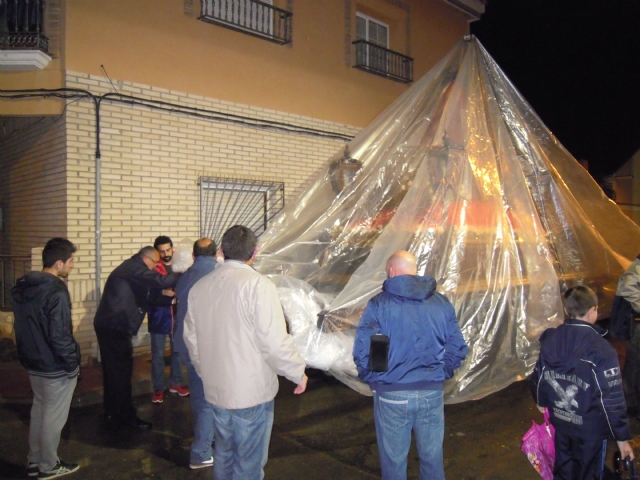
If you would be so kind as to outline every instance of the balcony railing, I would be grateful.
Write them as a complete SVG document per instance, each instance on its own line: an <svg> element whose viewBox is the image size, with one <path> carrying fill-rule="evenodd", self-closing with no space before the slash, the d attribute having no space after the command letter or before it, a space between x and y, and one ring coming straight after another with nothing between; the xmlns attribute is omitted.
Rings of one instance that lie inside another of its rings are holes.
<svg viewBox="0 0 640 480"><path fill-rule="evenodd" d="M0 291L0 311L4 311L11 310L12 304L11 289L15 284L16 280L27 273L31 270L31 256L18 256L0 255L0 280L1 284Z"/></svg>
<svg viewBox="0 0 640 480"><path fill-rule="evenodd" d="M355 49L355 62L354 67L396 81L403 83L411 83L413 80L413 58L404 55L363 40L358 40L353 42Z"/></svg>
<svg viewBox="0 0 640 480"><path fill-rule="evenodd" d="M200 20L215 24L261 38L279 44L286 44L291 42L292 13L272 6L257 0L202 0Z"/></svg>
<svg viewBox="0 0 640 480"><path fill-rule="evenodd" d="M0 0L0 50L39 50L46 53L48 50L48 39L44 34L44 16L45 0Z"/></svg>

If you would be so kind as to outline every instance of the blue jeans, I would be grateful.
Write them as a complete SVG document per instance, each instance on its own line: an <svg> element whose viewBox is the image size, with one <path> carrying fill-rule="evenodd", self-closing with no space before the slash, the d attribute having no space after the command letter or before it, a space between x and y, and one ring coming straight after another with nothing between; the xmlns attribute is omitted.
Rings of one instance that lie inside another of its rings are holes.
<svg viewBox="0 0 640 480"><path fill-rule="evenodd" d="M444 415L443 392L439 390L418 390L410 391L374 392L374 418L383 480L405 480L407 476L407 458L411 442L412 429L416 440L420 462L420 480L445 480L442 448L444 433Z"/></svg>
<svg viewBox="0 0 640 480"><path fill-rule="evenodd" d="M159 390L164 390L164 370L165 366L164 359L164 355L166 343L166 337L169 336L171 349L171 356L169 380L171 386L183 384L182 362L178 353L173 351L173 339L171 335L164 334L150 333L151 359L152 366L151 373L151 378L154 391Z"/></svg>
<svg viewBox="0 0 640 480"><path fill-rule="evenodd" d="M214 451L214 458L213 475L215 480L261 480L265 477L263 470L268 458L268 450L274 415L274 400L248 408L242 409L223 409L213 405L216 445Z"/></svg>
<svg viewBox="0 0 640 480"><path fill-rule="evenodd" d="M181 354L181 358L186 367L189 380L190 394L190 404L194 421L194 440L191 446L190 459L191 464L200 464L211 458L213 454L212 445L214 437L214 419L212 406L207 401L204 395L203 382L196 372L190 360L188 353Z"/></svg>

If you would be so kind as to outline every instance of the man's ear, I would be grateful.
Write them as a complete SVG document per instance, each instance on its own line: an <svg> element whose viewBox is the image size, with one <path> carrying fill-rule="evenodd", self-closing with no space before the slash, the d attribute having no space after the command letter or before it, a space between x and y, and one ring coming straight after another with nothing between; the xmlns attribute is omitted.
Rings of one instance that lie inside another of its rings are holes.
<svg viewBox="0 0 640 480"><path fill-rule="evenodd" d="M254 251L250 260L254 260L256 258L259 248L258 250L258 246L257 245L254 249Z"/></svg>
<svg viewBox="0 0 640 480"><path fill-rule="evenodd" d="M55 270L60 271L64 266L65 261L64 263L62 260L58 260L54 263L53 267Z"/></svg>

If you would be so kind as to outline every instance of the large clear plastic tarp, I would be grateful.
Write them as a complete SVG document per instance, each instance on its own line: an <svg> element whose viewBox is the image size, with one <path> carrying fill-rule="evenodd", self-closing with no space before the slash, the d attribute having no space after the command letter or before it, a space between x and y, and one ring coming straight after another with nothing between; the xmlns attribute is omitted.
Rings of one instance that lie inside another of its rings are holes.
<svg viewBox="0 0 640 480"><path fill-rule="evenodd" d="M341 150L326 165L311 186L278 217L261 239L261 252L256 267L275 281L294 340L309 366L326 370L359 392L370 394L369 388L358 379L351 355L356 326L369 299L379 292L385 277L385 261L395 251L403 248L417 255L419 273L434 276L439 290L454 304L464 337L470 346L468 357L444 388L448 403L480 398L528 375L537 359L539 334L563 320L561 293L575 284L588 285L598 293L600 316L608 316L618 277L640 250L640 229L625 217L545 126L474 37L461 41L446 57Z"/></svg>

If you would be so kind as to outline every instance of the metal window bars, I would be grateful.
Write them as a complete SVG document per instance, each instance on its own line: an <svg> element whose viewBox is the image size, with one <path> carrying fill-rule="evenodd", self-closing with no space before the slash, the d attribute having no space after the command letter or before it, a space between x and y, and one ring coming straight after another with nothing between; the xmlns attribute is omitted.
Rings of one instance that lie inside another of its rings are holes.
<svg viewBox="0 0 640 480"><path fill-rule="evenodd" d="M201 0L201 14L199 19L205 22L215 24L261 38L279 44L289 44L292 39L292 13L257 0Z"/></svg>
<svg viewBox="0 0 640 480"><path fill-rule="evenodd" d="M227 229L234 225L241 224L251 229L258 237L267 230L268 223L284 206L284 183L253 180L202 176L199 181L200 187L200 235L214 240L219 245L222 236Z"/></svg>
<svg viewBox="0 0 640 480"><path fill-rule="evenodd" d="M352 42L355 47L355 63L353 67L396 81L403 83L411 83L413 80L413 58L401 54L367 41L363 40L357 40Z"/></svg>
<svg viewBox="0 0 640 480"><path fill-rule="evenodd" d="M48 50L48 39L44 34L44 22L45 0L0 0L0 50L39 50L46 53Z"/></svg>

